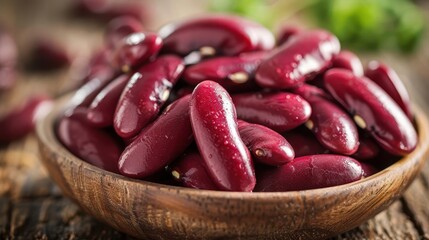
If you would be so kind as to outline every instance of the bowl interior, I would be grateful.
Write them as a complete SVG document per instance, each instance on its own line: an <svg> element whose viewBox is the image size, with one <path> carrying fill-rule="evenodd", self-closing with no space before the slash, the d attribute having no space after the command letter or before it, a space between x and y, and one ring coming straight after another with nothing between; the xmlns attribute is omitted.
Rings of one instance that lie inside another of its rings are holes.
<svg viewBox="0 0 429 240"><path fill-rule="evenodd" d="M37 124L37 132L43 163L52 178L66 195L75 201L87 212L100 220L121 231L137 237L158 239L209 238L226 238L243 237L251 239L261 239L272 238L293 239L300 238L304 239L325 238L350 230L389 206L408 186L419 172L428 154L429 134L428 120L422 111L416 107L416 119L419 135L419 143L415 151L390 166L375 174L359 181L339 186L313 190L271 193L250 193L198 190L159 184L129 178L100 169L87 163L71 154L57 139L54 132L55 120L66 108L66 99L61 99L51 113Z"/></svg>

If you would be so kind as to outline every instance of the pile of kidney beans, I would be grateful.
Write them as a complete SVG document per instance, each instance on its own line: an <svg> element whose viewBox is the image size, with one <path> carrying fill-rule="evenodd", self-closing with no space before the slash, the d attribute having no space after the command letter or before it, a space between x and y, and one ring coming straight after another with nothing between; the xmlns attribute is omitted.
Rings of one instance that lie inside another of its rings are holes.
<svg viewBox="0 0 429 240"><path fill-rule="evenodd" d="M415 149L418 139L413 123L413 116L407 91L395 72L390 67L375 61L369 63L365 71L357 55L348 51L341 51L338 39L326 30L302 30L295 28L284 28L279 34L277 44L272 33L257 23L235 16L215 15L197 18L166 25L158 33L144 31L139 22L132 18L122 17L109 23L105 36L105 47L95 54L87 70L86 83L72 97L69 108L57 121L56 132L61 142L75 155L96 166L128 177L200 189L235 191L283 191L311 189L338 185L356 181L372 174Z"/></svg>

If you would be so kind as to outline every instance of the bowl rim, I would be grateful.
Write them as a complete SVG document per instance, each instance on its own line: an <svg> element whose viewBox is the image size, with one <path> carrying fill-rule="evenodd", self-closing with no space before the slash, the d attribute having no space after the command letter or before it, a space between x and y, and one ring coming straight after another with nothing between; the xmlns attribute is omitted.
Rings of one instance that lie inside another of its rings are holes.
<svg viewBox="0 0 429 240"><path fill-rule="evenodd" d="M415 150L409 154L403 157L391 165L372 175L357 181L336 186L306 190L279 192L246 192L194 189L151 182L139 179L135 179L111 172L105 170L88 163L74 155L59 142L54 131L54 126L59 115L72 107L67 101L70 97L69 95L56 100L52 111L43 118L39 119L36 124L36 133L40 143L46 146L50 151L55 152L74 163L79 164L97 174L104 176L109 175L116 178L117 180L132 184L141 184L152 190L159 190L176 191L178 195L181 193L192 196L209 196L215 198L223 198L243 200L256 200L276 198L295 198L300 196L313 197L338 192L338 190L344 191L350 188L368 186L377 181L381 181L389 175L397 175L399 171L404 171L417 165L420 171L426 159L424 159L429 148L429 122L427 117L421 109L414 104L413 108L415 115L416 128L418 135L418 144Z"/></svg>

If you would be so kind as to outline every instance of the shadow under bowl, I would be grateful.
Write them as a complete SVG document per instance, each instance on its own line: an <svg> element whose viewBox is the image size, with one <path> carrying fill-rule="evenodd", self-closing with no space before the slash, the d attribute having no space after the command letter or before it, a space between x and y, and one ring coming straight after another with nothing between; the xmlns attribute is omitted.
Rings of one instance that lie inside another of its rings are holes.
<svg viewBox="0 0 429 240"><path fill-rule="evenodd" d="M429 145L429 130L427 118L421 110L416 109L416 119L419 135L419 143L415 151L374 175L356 182L328 188L300 191L269 193L250 193L198 190L158 184L129 178L100 169L76 157L63 146L56 137L54 130L55 121L65 109L65 101L60 101L52 112L37 124L37 132L43 163L52 178L66 196L72 199L85 211L94 217L120 231L139 238L150 239L231 239L235 238L254 239L321 239L337 235L356 227L385 209L402 194L419 172L427 157Z"/></svg>

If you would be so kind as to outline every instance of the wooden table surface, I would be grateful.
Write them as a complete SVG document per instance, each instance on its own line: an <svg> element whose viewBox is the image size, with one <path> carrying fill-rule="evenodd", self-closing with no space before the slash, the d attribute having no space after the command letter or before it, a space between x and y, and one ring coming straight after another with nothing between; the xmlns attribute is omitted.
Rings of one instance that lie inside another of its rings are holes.
<svg viewBox="0 0 429 240"><path fill-rule="evenodd" d="M33 133L22 140L0 147L0 239L132 239L99 222L80 210L79 207L63 196L59 190L47 175L40 163L37 144ZM20 72L18 85L11 91L0 96L0 115L16 104L34 93L48 93L54 96L65 90L72 82L73 70L85 56L101 42L103 25L71 17L68 13L69 1L59 1L41 0L37 1L15 0L1 0L0 5L0 22L10 27L19 44L21 57L23 61L34 38L40 36L50 37L64 44L77 57L74 65L68 69L51 73ZM334 238L335 239L429 239L429 165L427 162L422 172L404 194L387 209L355 229ZM429 37L426 37L421 48L416 54L405 56L393 53L359 54L364 62L373 59L379 59L393 66L403 79L411 94L412 100L429 113ZM147 23L148 29L155 29L167 22L190 15L200 13L205 1L186 0L177 5L173 0L163 1L151 1L148 5L152 20ZM421 6L429 17L429 4L424 2Z"/></svg>

